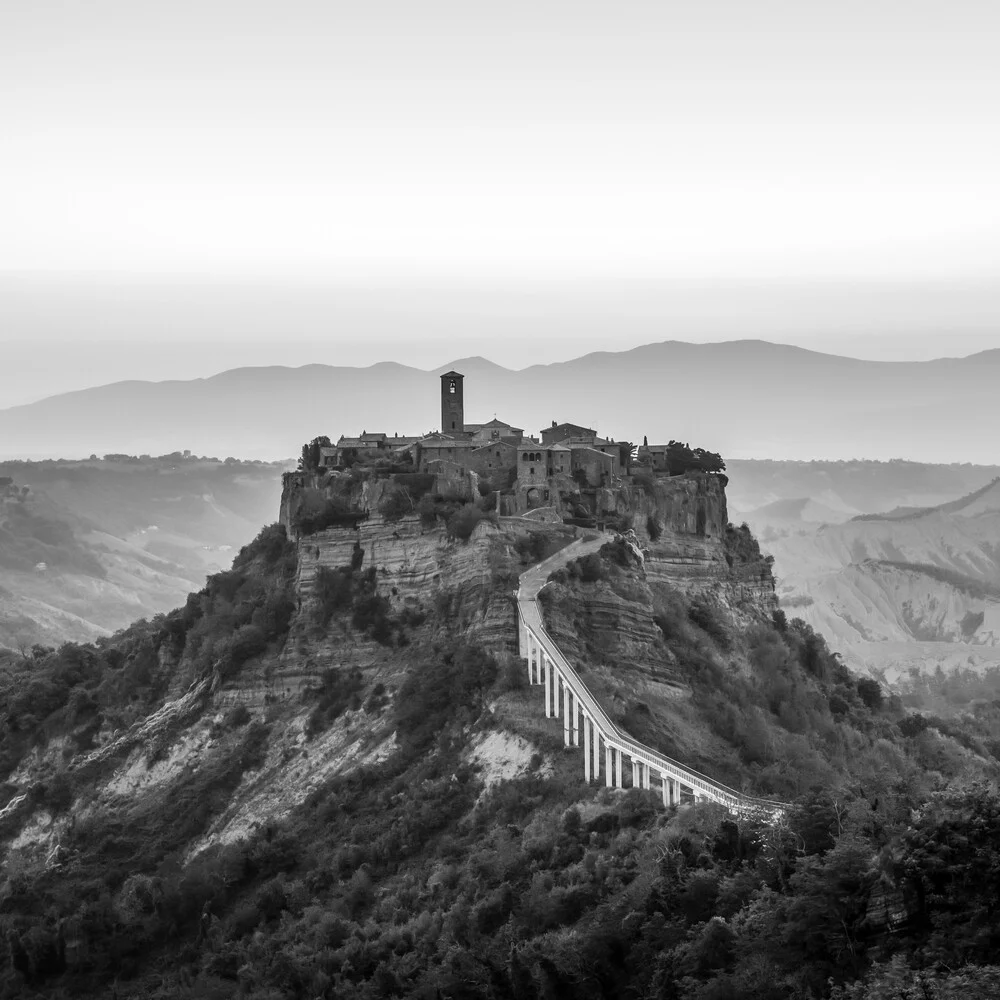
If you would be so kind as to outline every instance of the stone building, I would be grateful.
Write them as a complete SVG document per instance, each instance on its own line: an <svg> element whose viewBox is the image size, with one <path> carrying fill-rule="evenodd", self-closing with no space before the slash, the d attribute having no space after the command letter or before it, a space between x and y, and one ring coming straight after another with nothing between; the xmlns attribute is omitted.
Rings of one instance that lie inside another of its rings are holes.
<svg viewBox="0 0 1000 1000"><path fill-rule="evenodd" d="M469 460L471 466L479 475L489 477L498 472L514 469L517 464L518 445L508 440L496 440L472 449Z"/></svg>
<svg viewBox="0 0 1000 1000"><path fill-rule="evenodd" d="M440 376L441 384L441 434L465 434L464 407L464 376L456 371L452 370Z"/></svg>
<svg viewBox="0 0 1000 1000"><path fill-rule="evenodd" d="M470 438L463 436L456 436L440 433L435 433L422 438L415 446L417 463L422 471L429 471L428 466L435 461L447 461L464 468L469 466L474 444Z"/></svg>
<svg viewBox="0 0 1000 1000"><path fill-rule="evenodd" d="M486 424L478 425L466 425L466 432L471 433L472 439L477 446L498 442L517 445L521 441L524 435L523 428L517 428L495 418Z"/></svg>
<svg viewBox="0 0 1000 1000"><path fill-rule="evenodd" d="M579 443L592 443L597 436L595 430L570 423L559 423L552 421L551 426L542 430L541 434L542 444L550 444L563 443L571 439Z"/></svg>

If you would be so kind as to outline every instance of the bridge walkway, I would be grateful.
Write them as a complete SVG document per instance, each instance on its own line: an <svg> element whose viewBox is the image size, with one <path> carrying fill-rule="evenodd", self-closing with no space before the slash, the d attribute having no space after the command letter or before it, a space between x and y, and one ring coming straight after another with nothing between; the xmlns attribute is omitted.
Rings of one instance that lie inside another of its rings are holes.
<svg viewBox="0 0 1000 1000"><path fill-rule="evenodd" d="M612 720L546 630L537 597L552 572L573 560L597 551L615 536L610 533L576 540L553 556L521 574L517 593L520 655L527 660L529 683L543 686L546 717L563 717L564 740L567 747L583 745L585 779L599 781L603 767L606 786L622 788L624 759L628 757L632 768L632 786L650 789L655 774L664 805L679 804L684 796L695 800L708 799L722 804L736 814L779 820L786 807L779 801L751 796L725 785L678 762L635 740Z"/></svg>

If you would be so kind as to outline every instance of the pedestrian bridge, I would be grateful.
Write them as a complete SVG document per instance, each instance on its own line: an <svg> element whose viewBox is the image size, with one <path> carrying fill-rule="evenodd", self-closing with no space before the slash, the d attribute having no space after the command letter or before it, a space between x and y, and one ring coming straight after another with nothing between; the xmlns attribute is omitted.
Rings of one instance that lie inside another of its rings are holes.
<svg viewBox="0 0 1000 1000"><path fill-rule="evenodd" d="M604 535L592 540L577 540L553 556L522 574L517 592L520 654L527 662L529 683L543 687L546 718L562 718L565 746L583 746L585 781L600 781L602 766L607 787L624 787L623 775L626 757L631 764L631 787L649 789L658 786L665 806L691 801L709 800L720 803L735 814L779 821L787 807L781 802L747 795L688 768L633 739L613 722L545 629L537 597L551 572L573 559L597 550L613 536Z"/></svg>

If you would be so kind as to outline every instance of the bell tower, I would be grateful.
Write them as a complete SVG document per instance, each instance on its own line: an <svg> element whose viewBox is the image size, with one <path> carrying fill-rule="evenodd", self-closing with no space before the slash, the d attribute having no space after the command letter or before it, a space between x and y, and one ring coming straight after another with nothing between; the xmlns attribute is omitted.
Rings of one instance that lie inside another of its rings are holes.
<svg viewBox="0 0 1000 1000"><path fill-rule="evenodd" d="M464 375L455 371L449 371L441 376L441 431L445 434L455 434L462 435L464 431L464 406L463 387Z"/></svg>

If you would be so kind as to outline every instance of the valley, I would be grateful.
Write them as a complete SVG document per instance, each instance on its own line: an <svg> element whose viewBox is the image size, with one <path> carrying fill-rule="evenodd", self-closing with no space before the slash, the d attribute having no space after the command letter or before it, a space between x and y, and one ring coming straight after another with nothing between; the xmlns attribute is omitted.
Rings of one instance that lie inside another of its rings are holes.
<svg viewBox="0 0 1000 1000"><path fill-rule="evenodd" d="M774 559L779 600L788 617L800 617L824 635L851 668L896 683L916 673L992 670L1000 666L1000 485L997 467L917 465L913 463L735 463L731 464L734 518L746 519ZM799 497L775 496L783 492L799 492Z"/></svg>
<svg viewBox="0 0 1000 1000"><path fill-rule="evenodd" d="M206 575L227 567L238 549L272 518L280 491L280 474L288 465L199 459L178 453L157 458L117 456L82 461L0 462L0 646L17 649L96 639L138 620L169 611L202 586Z"/></svg>

